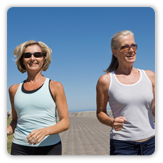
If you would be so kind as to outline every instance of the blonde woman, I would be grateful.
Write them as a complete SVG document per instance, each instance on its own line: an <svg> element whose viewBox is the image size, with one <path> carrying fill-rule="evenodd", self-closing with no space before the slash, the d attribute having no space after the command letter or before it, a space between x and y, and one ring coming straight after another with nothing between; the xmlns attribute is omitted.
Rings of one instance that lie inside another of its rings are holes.
<svg viewBox="0 0 163 163"><path fill-rule="evenodd" d="M142 70L138 69L133 66L136 60L137 49L137 45L134 39L134 34L130 31L122 31L115 34L111 40L112 56L112 60L105 74L100 77L97 84L97 117L101 123L112 127L110 134L110 155L150 155L154 153L155 149L155 127L152 118L152 113L155 117L155 75L153 71L147 70ZM107 102L109 102L114 118L108 117L106 110Z"/></svg>
<svg viewBox="0 0 163 163"><path fill-rule="evenodd" d="M9 88L9 92L12 110L12 119L11 123L7 128L7 135L14 134L11 151L11 155L61 155L62 149L61 140L59 136L59 133L68 129L69 127L69 123L68 108L65 95L63 85L59 82L50 80L42 75L42 71L46 71L51 63L51 54L52 50L43 42L36 42L32 40L21 44L16 47L14 51L14 56L17 57L16 63L18 70L22 73L27 72L27 79L22 82L23 83L13 85ZM57 124L55 115L56 109L57 108L60 120Z"/></svg>

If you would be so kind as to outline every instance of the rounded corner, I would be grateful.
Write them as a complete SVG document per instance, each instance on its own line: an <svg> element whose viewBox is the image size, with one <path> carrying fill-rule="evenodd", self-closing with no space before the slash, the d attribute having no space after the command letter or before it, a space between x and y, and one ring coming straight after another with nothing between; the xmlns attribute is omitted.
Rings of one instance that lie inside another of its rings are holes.
<svg viewBox="0 0 163 163"><path fill-rule="evenodd" d="M7 10L7 15L9 12L13 7L9 7Z"/></svg>
<svg viewBox="0 0 163 163"><path fill-rule="evenodd" d="M153 7L149 7L152 11L153 9L154 15L155 13L155 8Z"/></svg>
<svg viewBox="0 0 163 163"><path fill-rule="evenodd" d="M7 149L6 153L7 151L7 156L11 156L11 155Z"/></svg>

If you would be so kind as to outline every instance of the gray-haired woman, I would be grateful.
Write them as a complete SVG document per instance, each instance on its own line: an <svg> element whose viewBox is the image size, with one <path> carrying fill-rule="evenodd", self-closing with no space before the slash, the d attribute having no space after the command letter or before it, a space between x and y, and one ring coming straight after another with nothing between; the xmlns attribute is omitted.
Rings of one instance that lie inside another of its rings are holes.
<svg viewBox="0 0 163 163"><path fill-rule="evenodd" d="M147 70L142 70L132 67L136 59L137 44L135 44L134 35L131 31L122 31L115 34L111 40L112 56L112 60L110 65L106 71L106 73L99 78L96 89L97 91L97 117L100 122L104 124L112 127L110 135L110 155L150 155L154 153L155 149L155 127L152 118L152 113L155 117L155 75L153 71ZM106 110L107 102L109 102L114 118L109 117Z"/></svg>

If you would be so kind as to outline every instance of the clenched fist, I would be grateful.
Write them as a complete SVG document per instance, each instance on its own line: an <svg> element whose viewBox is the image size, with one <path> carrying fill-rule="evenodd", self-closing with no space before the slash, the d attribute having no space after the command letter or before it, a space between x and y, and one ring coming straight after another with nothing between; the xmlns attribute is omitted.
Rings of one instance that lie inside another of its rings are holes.
<svg viewBox="0 0 163 163"><path fill-rule="evenodd" d="M113 121L113 129L114 127L115 131L119 131L120 130L123 128L124 122L126 122L127 121L125 117L120 117L122 116L115 118Z"/></svg>

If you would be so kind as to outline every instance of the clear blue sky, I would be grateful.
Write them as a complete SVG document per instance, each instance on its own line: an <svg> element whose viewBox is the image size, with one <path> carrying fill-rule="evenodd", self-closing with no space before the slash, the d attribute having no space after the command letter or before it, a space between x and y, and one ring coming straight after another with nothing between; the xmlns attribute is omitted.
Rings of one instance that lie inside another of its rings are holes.
<svg viewBox="0 0 163 163"><path fill-rule="evenodd" d="M141 69L148 69L155 72L155 13L152 8L136 7L131 8L111 7L76 7L72 8L68 7L57 7L45 8L41 7L35 8L36 7L22 8L9 8L7 15L7 88L14 84L22 82L27 77L26 72L24 75L18 71L14 61L13 51L17 45L29 40L41 41L47 44L52 50L52 61L49 68L43 75L53 80L57 80L63 84L66 94L69 111L75 111L96 110L96 84L99 77L104 74L103 70L107 69L110 63L112 54L110 44L112 36L118 31L127 30L131 30L135 35L135 42L138 44L137 57L134 67ZM7 92L7 110L11 109L9 100L9 96Z"/></svg>

